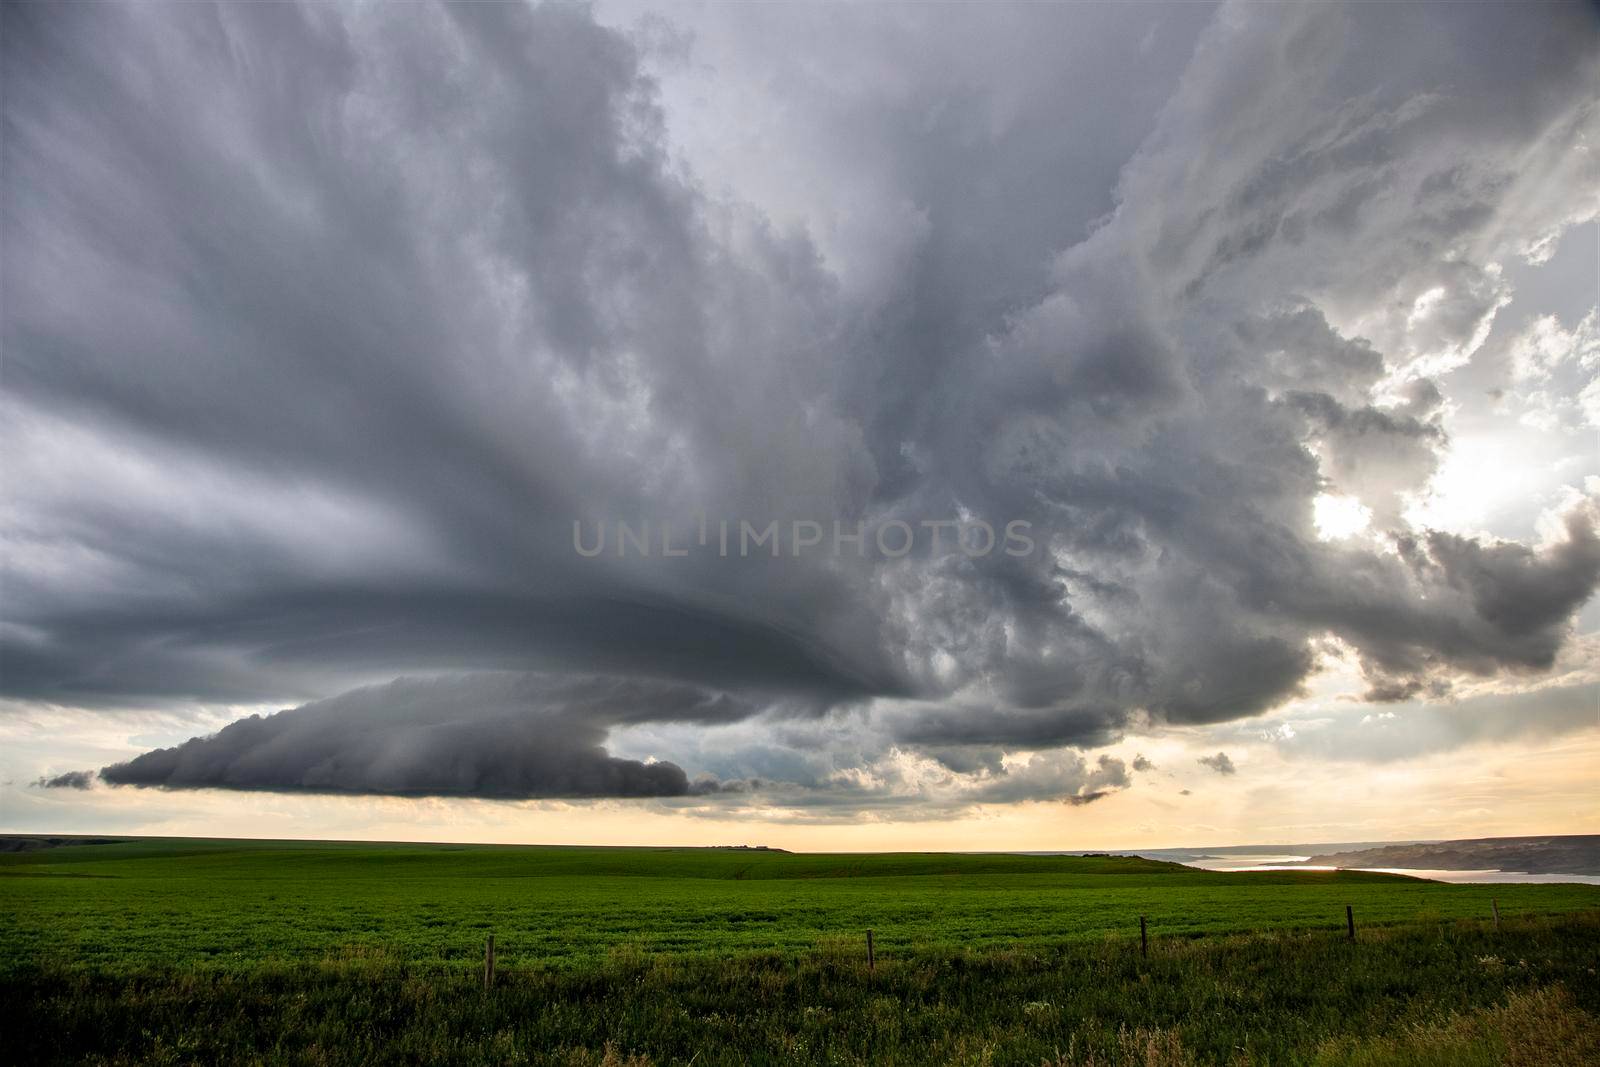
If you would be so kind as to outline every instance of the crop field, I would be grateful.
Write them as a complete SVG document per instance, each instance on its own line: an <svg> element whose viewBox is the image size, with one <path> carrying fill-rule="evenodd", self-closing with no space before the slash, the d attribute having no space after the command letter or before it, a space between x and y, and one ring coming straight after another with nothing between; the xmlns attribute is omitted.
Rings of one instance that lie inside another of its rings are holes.
<svg viewBox="0 0 1600 1067"><path fill-rule="evenodd" d="M1349 872L1214 873L1131 858L986 855L811 855L729 850L543 848L143 839L0 855L0 1019L16 1062L462 1062L527 1063L958 1062L986 1063L1393 1062L1478 1062L1583 1063L1600 1054L1600 887L1564 884L1465 886ZM498 952L495 989L482 990L484 938L493 933ZM1149 955L1140 953L1139 916L1150 924ZM1357 941L1345 940L1346 905L1356 915ZM864 932L871 929L877 958L868 968Z"/></svg>

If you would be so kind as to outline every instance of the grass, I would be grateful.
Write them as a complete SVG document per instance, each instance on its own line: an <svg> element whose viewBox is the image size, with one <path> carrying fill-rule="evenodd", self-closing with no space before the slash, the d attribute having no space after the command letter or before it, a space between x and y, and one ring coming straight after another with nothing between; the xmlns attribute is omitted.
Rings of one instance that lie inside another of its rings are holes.
<svg viewBox="0 0 1600 1067"><path fill-rule="evenodd" d="M1225 875L1129 859L996 856L827 856L695 851L143 841L0 856L0 1026L12 1062L870 1063L1406 1063L1599 1062L1600 888L1574 885L1452 886L1387 876L1313 872ZM484 934L494 932L502 971L492 994L477 988ZM1151 917L1150 959L1138 954L1137 916ZM1343 940L1344 904L1356 907L1359 940ZM866 969L863 931L874 929L879 966ZM1488 923L1490 895L1500 899L1501 928Z"/></svg>

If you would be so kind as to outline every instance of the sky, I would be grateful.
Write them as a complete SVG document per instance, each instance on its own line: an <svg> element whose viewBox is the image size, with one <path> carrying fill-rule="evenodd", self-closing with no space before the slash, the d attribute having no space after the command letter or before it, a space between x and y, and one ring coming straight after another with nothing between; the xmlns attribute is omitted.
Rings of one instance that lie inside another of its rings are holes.
<svg viewBox="0 0 1600 1067"><path fill-rule="evenodd" d="M622 844L761 844L801 849L1077 849L1600 832L1600 25L1593 4L655 4L12 4L3 8L3 359L0 374L0 831Z"/></svg>

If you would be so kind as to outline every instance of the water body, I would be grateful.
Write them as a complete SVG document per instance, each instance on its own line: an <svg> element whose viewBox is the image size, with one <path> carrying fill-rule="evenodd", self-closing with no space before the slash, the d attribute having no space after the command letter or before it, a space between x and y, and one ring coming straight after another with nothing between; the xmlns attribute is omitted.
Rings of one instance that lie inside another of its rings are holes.
<svg viewBox="0 0 1600 1067"><path fill-rule="evenodd" d="M1306 864L1309 855L1269 850L1257 850L1238 846L1200 850L1165 849L1126 853L1152 859L1175 862L1205 870L1229 872L1300 870L1333 870L1339 868ZM1444 882L1465 884L1512 883L1575 883L1600 885L1600 875L1529 873L1488 869L1471 870L1420 869L1385 867L1360 867L1348 869L1397 874ZM1350 846L1319 846L1322 851L1344 851Z"/></svg>

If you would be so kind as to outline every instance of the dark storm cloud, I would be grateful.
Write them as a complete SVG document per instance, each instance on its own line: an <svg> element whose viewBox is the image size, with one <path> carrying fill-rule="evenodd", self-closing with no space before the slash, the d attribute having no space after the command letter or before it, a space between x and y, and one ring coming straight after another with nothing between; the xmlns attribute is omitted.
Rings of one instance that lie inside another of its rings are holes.
<svg viewBox="0 0 1600 1067"><path fill-rule="evenodd" d="M1232 759L1224 752L1220 751L1213 756L1203 757L1197 761L1201 764L1208 767L1220 775L1227 776L1235 775L1237 771Z"/></svg>
<svg viewBox="0 0 1600 1067"><path fill-rule="evenodd" d="M238 720L216 733L104 768L99 775L111 785L508 798L670 797L722 791L723 784L713 781L691 782L682 768L672 763L613 758L602 746L609 726L640 718L713 724L750 713L727 697L681 686L597 678L479 675L466 678L398 681L273 714Z"/></svg>
<svg viewBox="0 0 1600 1067"><path fill-rule="evenodd" d="M1469 595L1478 615L1510 639L1534 639L1534 647L1528 652L1533 666L1546 666L1552 661L1560 640L1557 630L1591 594L1600 575L1600 542L1593 515L1575 512L1566 517L1567 539L1542 556L1517 542L1486 545L1474 540L1440 532L1429 533L1428 552L1450 586Z"/></svg>
<svg viewBox="0 0 1600 1067"><path fill-rule="evenodd" d="M37 788L67 788L79 790L85 790L91 788L97 776L96 772L87 770L65 772L55 776L47 776L39 778L34 784Z"/></svg>
<svg viewBox="0 0 1600 1067"><path fill-rule="evenodd" d="M756 261L735 262L707 240L695 195L665 172L659 118L631 47L575 6L420 7L401 19L323 7L8 8L6 228L14 284L7 324L9 427L48 470L12 503L44 566L13 566L8 608L26 627L5 635L6 686L22 696L84 703L314 691L414 667L525 667L557 662L714 676L744 673L813 690L893 691L903 684L870 644L821 640L871 623L827 572L791 582L781 612L741 594L750 577L733 567L637 575L615 560L579 561L569 547L573 517L660 514L646 486L688 509L706 482L725 511L751 487L772 484L825 515L853 477L849 428L827 423L826 368L797 365L789 353L829 343L830 284L802 245L778 243L742 217ZM81 492L51 482L63 466L85 470ZM54 557L88 558L98 565L69 578ZM653 420L628 414L642 389ZM748 304L773 319L746 323Z"/></svg>
<svg viewBox="0 0 1600 1067"><path fill-rule="evenodd" d="M1587 164L1569 148L1595 129L1596 28L1582 7L1462 8L1442 34L1428 5L1006 8L936 18L903 9L751 12L743 46L770 49L781 76L753 75L746 133L766 163L729 163L709 192L680 148L638 41L575 5L9 5L4 8L6 371L0 429L9 458L0 686L12 697L75 706L314 702L107 769L108 779L160 785L497 795L682 795L698 789L679 766L610 756L617 734L659 723L831 728L811 745L853 769L913 751L995 795L1037 795L1002 761L1010 751L1102 746L1145 726L1222 724L1300 695L1329 634L1355 649L1376 697L1444 690L1457 678L1547 669L1600 578L1594 501L1571 501L1555 539L1537 546L1410 528L1403 506L1448 448L1440 377L1469 357L1507 292L1498 264L1583 216ZM1011 556L581 559L571 549L572 520L692 523L712 518L1031 522L1039 551ZM1391 543L1319 540L1311 503L1324 492L1360 499ZM1127 784L1108 765L1037 772L1041 791L1085 799ZM414 684L314 700L378 680L434 670L466 678L423 699ZM834 779L753 745L808 790L841 789ZM536 672L550 690L502 692L499 671ZM860 738L828 715L861 708Z"/></svg>
<svg viewBox="0 0 1600 1067"><path fill-rule="evenodd" d="M948 704L929 707L918 707L891 720L895 740L936 753L945 753L945 746L1009 746L1031 750L1063 746L1092 747L1116 742L1130 715L1122 709L1093 707L1079 708L985 708Z"/></svg>

